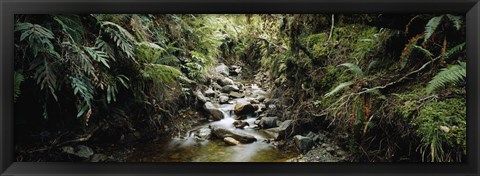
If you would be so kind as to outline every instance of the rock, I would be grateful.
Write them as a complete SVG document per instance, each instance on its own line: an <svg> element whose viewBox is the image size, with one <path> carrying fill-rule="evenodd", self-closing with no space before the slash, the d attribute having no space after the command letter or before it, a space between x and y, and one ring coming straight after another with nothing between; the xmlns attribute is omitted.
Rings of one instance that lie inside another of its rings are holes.
<svg viewBox="0 0 480 176"><path fill-rule="evenodd" d="M258 125L262 128L264 129L277 127L277 123L278 117L264 117L262 118L261 118L259 123Z"/></svg>
<svg viewBox="0 0 480 176"><path fill-rule="evenodd" d="M94 151L89 147L84 145L81 145L77 146L77 156L84 157L84 158L88 158L94 154Z"/></svg>
<svg viewBox="0 0 480 176"><path fill-rule="evenodd" d="M218 109L214 104L210 102L206 102L204 105L204 109L209 113L212 120L216 121L220 120L224 118L224 116L223 112Z"/></svg>
<svg viewBox="0 0 480 176"><path fill-rule="evenodd" d="M194 134L197 137L203 139L209 139L211 135L212 131L210 128L202 128L197 130L196 130Z"/></svg>
<svg viewBox="0 0 480 176"><path fill-rule="evenodd" d="M219 97L219 102L223 104L228 103L229 98L230 97L226 96L223 95Z"/></svg>
<svg viewBox="0 0 480 176"><path fill-rule="evenodd" d="M294 136L294 141L297 148L298 149L303 153L305 153L313 147L314 143L312 139L312 138L299 135L295 135L297 136Z"/></svg>
<svg viewBox="0 0 480 176"><path fill-rule="evenodd" d="M331 153L332 151L333 153L334 149L333 147L328 147L327 146L326 151Z"/></svg>
<svg viewBox="0 0 480 176"><path fill-rule="evenodd" d="M265 130L265 133L269 134L271 136L276 140L278 140L283 139L287 137L292 133L290 133L292 129L292 120L286 120L280 124L279 127L271 128Z"/></svg>
<svg viewBox="0 0 480 176"><path fill-rule="evenodd" d="M232 145L237 145L242 144L240 142L235 139L231 137L226 137L223 139L227 144Z"/></svg>
<svg viewBox="0 0 480 176"><path fill-rule="evenodd" d="M236 120L243 120L247 119L247 115L236 115L232 117Z"/></svg>
<svg viewBox="0 0 480 176"><path fill-rule="evenodd" d="M211 88L207 89L204 93L207 97L211 97L215 95L216 92Z"/></svg>
<svg viewBox="0 0 480 176"><path fill-rule="evenodd" d="M227 137L230 137L238 141L243 144L252 143L258 140L253 136L247 134L243 134L235 132L220 128L217 128L212 130L212 134L218 138L223 139Z"/></svg>
<svg viewBox="0 0 480 176"><path fill-rule="evenodd" d="M229 96L235 98L240 98L244 97L244 95L240 93L236 92L230 92Z"/></svg>
<svg viewBox="0 0 480 176"><path fill-rule="evenodd" d="M259 101L256 99L250 99L250 103L253 104L259 104Z"/></svg>
<svg viewBox="0 0 480 176"><path fill-rule="evenodd" d="M213 84L212 82L212 87L216 90L221 90L222 88L223 87L218 84L214 82Z"/></svg>
<svg viewBox="0 0 480 176"><path fill-rule="evenodd" d="M242 68L239 66L234 65L230 67L229 73L232 75L237 75L241 73L242 72Z"/></svg>
<svg viewBox="0 0 480 176"><path fill-rule="evenodd" d="M346 152L342 150L337 150L336 155L339 156L345 156L346 154Z"/></svg>
<svg viewBox="0 0 480 176"><path fill-rule="evenodd" d="M260 95L257 97L257 100L260 102L264 102L266 98L264 97L266 96Z"/></svg>
<svg viewBox="0 0 480 176"><path fill-rule="evenodd" d="M229 93L233 91L237 91L241 90L236 86L234 85L227 85L221 88L221 92L225 93Z"/></svg>
<svg viewBox="0 0 480 176"><path fill-rule="evenodd" d="M252 104L248 103L237 103L234 108L234 112L238 117L238 115L242 115L253 114L255 111L255 109Z"/></svg>
<svg viewBox="0 0 480 176"><path fill-rule="evenodd" d="M210 99L204 96L200 90L196 90L193 94L195 95L197 99L203 103L207 103L205 102L210 101Z"/></svg>
<svg viewBox="0 0 480 176"><path fill-rule="evenodd" d="M229 69L226 65L222 63L223 64L221 64L215 68L215 70L216 72L226 76L230 75L229 74Z"/></svg>
<svg viewBox="0 0 480 176"><path fill-rule="evenodd" d="M90 161L93 162L103 162L108 160L109 159L108 156L107 156L103 154L94 154L91 159Z"/></svg>
<svg viewBox="0 0 480 176"><path fill-rule="evenodd" d="M249 126L249 123L245 121L237 120L233 122L233 125L237 128L244 128L245 126Z"/></svg>
<svg viewBox="0 0 480 176"><path fill-rule="evenodd" d="M235 82L231 79L227 77L222 78L224 79L219 79L217 80L218 84L222 85L220 86L235 85Z"/></svg>

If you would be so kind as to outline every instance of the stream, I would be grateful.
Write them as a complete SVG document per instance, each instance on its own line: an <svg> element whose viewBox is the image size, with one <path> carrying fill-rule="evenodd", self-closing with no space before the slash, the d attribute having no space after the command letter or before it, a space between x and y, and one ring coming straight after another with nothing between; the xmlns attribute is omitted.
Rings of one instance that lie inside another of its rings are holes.
<svg viewBox="0 0 480 176"><path fill-rule="evenodd" d="M161 142L142 144L136 147L128 161L137 162L283 162L295 156L296 154L283 151L274 146L271 142L271 137L261 129L257 128L254 122L259 118L255 115L248 114L242 121L249 123L243 128L236 128L233 123L236 121L237 115L233 112L236 104L248 103L259 96L266 96L268 93L263 90L256 84L235 80L234 85L241 85L239 92L243 95L238 98L229 96L228 102L223 102L223 104L217 102L213 102L217 109L223 113L223 119L216 121L210 120L207 122L201 123L195 126L185 134L175 137L160 140ZM198 134L205 133L209 133L211 128L216 129L224 129L239 134L256 137L256 141L251 143L245 143L234 145L228 143L221 139L203 138L199 137ZM221 93L216 92L216 98Z"/></svg>

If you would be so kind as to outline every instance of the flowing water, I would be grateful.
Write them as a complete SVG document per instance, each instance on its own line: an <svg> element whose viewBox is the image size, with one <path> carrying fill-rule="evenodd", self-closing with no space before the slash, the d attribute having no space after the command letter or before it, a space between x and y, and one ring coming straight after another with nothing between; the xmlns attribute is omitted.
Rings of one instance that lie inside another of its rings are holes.
<svg viewBox="0 0 480 176"><path fill-rule="evenodd" d="M261 88L254 84L247 84L244 92L245 98L237 98L229 100L228 104L223 104L219 105L219 109L224 113L225 118L219 121L213 121L199 125L189 131L183 136L166 139L161 142L146 144L137 147L129 160L136 162L281 162L293 157L294 153L288 153L278 149L266 141L270 137L261 130L253 128L255 119L258 117L249 116L244 120L250 124L243 129L236 129L233 125L235 115L233 111L235 103L250 101L251 98L266 94ZM228 145L222 139L207 140L196 137L193 132L202 128L208 128L209 126L213 127L227 129L239 133L247 134L255 137L257 141L250 144Z"/></svg>

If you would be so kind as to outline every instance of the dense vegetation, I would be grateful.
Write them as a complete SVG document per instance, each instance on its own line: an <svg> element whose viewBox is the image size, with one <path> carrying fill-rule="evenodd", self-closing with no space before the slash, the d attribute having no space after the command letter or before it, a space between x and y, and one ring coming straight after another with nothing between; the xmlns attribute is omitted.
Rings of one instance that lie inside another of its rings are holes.
<svg viewBox="0 0 480 176"><path fill-rule="evenodd" d="M150 141L154 138L177 132L184 110L200 108L193 91L211 82L211 70L218 63L242 66L246 73L242 76L252 80L262 74L266 79L258 80L272 94L269 98L278 106L268 113L294 121L293 133L300 134L310 131L326 130L336 135L335 139L352 152L354 161L427 161L440 162L463 161L466 154L466 92L465 88L466 66L464 17L449 14L439 15L407 15L403 16L322 14L316 15L186 15L126 15L94 14L90 15L16 15L15 20L15 110L17 159L25 161L52 160L52 151L67 144L78 143L94 143L99 145Z"/></svg>

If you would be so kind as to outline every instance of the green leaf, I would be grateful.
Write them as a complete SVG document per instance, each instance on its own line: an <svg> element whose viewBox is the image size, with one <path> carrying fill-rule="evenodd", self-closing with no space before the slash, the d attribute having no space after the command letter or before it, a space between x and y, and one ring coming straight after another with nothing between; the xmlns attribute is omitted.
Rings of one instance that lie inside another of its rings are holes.
<svg viewBox="0 0 480 176"><path fill-rule="evenodd" d="M364 77L364 73L356 64L350 63L344 63L339 65L340 66L344 66L348 68L348 70L352 71L355 75L357 77Z"/></svg>
<svg viewBox="0 0 480 176"><path fill-rule="evenodd" d="M348 81L350 82L345 82L340 84L337 86L331 91L326 94L325 93L325 97L327 97L331 96L347 87L353 84L353 82L352 82Z"/></svg>
<svg viewBox="0 0 480 176"><path fill-rule="evenodd" d="M432 36L439 24L442 19L443 19L444 15L439 15L441 16L434 17L428 21L428 22L425 28L425 32L424 42L425 42Z"/></svg>

